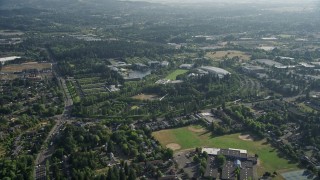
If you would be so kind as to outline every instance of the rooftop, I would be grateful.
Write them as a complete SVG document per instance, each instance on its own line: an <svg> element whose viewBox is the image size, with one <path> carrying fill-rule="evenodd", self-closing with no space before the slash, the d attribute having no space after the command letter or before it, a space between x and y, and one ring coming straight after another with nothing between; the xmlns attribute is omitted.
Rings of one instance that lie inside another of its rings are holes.
<svg viewBox="0 0 320 180"><path fill-rule="evenodd" d="M247 65L243 67L244 69L252 71L260 70L264 70L264 68L260 66Z"/></svg>
<svg viewBox="0 0 320 180"><path fill-rule="evenodd" d="M0 62L2 63L3 62L10 61L21 58L22 57L16 56L12 56L10 57L6 57L0 58Z"/></svg>
<svg viewBox="0 0 320 180"><path fill-rule="evenodd" d="M217 148L202 148L202 152L207 152L208 155L218 155L218 152L221 150Z"/></svg>
<svg viewBox="0 0 320 180"><path fill-rule="evenodd" d="M259 63L264 64L268 66L282 66L284 65L280 63L273 60L267 59L255 59L257 60L253 60Z"/></svg>
<svg viewBox="0 0 320 180"><path fill-rule="evenodd" d="M204 66L200 67L200 69L210 72L215 73L219 75L226 75L231 74L231 73L223 69L217 67L209 66Z"/></svg>

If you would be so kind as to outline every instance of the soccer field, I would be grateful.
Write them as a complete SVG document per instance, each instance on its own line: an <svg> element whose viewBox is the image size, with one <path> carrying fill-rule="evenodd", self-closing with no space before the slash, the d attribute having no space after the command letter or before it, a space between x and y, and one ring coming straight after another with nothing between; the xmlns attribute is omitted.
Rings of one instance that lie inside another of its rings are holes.
<svg viewBox="0 0 320 180"><path fill-rule="evenodd" d="M172 80L176 80L176 77L179 75L184 74L188 72L188 70L178 69L174 71L168 75L165 79Z"/></svg>

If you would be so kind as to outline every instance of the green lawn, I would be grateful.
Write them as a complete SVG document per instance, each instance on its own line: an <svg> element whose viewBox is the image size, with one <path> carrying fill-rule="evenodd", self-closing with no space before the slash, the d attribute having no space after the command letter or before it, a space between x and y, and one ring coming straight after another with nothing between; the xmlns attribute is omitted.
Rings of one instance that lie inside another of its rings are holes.
<svg viewBox="0 0 320 180"><path fill-rule="evenodd" d="M180 150L198 147L204 147L227 148L233 148L244 149L248 151L251 155L257 154L259 155L260 165L258 168L259 175L261 175L266 171L272 172L277 171L293 170L297 169L297 164L291 163L287 160L278 156L278 151L265 141L267 140L261 140L249 141L241 140L239 137L240 134L233 134L229 135L212 137L211 133L203 132L199 132L191 131L189 127L180 128L169 130L165 130L152 133L154 137L159 140L163 147L170 143L176 143L182 146ZM200 128L198 127L192 127L195 128Z"/></svg>
<svg viewBox="0 0 320 180"><path fill-rule="evenodd" d="M178 69L174 71L168 75L165 79L172 80L176 80L176 77L179 75L184 74L188 72L188 70Z"/></svg>

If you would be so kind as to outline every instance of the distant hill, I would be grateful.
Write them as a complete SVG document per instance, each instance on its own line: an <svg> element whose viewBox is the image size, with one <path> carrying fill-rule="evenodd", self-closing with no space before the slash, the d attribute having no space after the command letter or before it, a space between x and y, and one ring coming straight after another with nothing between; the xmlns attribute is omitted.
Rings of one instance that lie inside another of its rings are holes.
<svg viewBox="0 0 320 180"><path fill-rule="evenodd" d="M75 10L72 8L79 7L95 7L114 8L114 6L118 6L120 2L115 0L0 0L0 10L9 9L32 8L39 9L49 9L66 10L70 10L68 11Z"/></svg>

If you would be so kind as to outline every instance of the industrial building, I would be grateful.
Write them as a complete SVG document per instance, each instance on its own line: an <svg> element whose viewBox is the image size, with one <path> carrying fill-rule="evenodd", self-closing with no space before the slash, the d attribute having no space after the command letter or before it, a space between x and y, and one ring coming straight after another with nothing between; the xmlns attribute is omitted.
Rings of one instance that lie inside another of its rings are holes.
<svg viewBox="0 0 320 180"><path fill-rule="evenodd" d="M246 150L236 149L229 148L229 149L208 148L204 148L203 147L202 152L206 152L209 156L207 160L207 167L205 172L204 177L209 178L214 178L216 179L220 177L222 180L236 179L237 176L239 176L241 180L245 180L254 179L253 174L254 169L253 168L256 163L257 165L257 158L255 157L249 157ZM220 168L217 163L216 161L216 157L220 155L222 155L226 157L226 162L222 167L221 175L218 170ZM239 174L237 174L237 169L240 169Z"/></svg>
<svg viewBox="0 0 320 180"><path fill-rule="evenodd" d="M223 69L211 66L203 66L198 69L200 69L204 71L207 71L209 73L214 74L220 77L221 78L222 78L227 75L230 75L231 73Z"/></svg>
<svg viewBox="0 0 320 180"><path fill-rule="evenodd" d="M246 65L247 66L243 66L242 69L244 72L250 74L263 73L265 72L265 68L264 68L260 66Z"/></svg>

